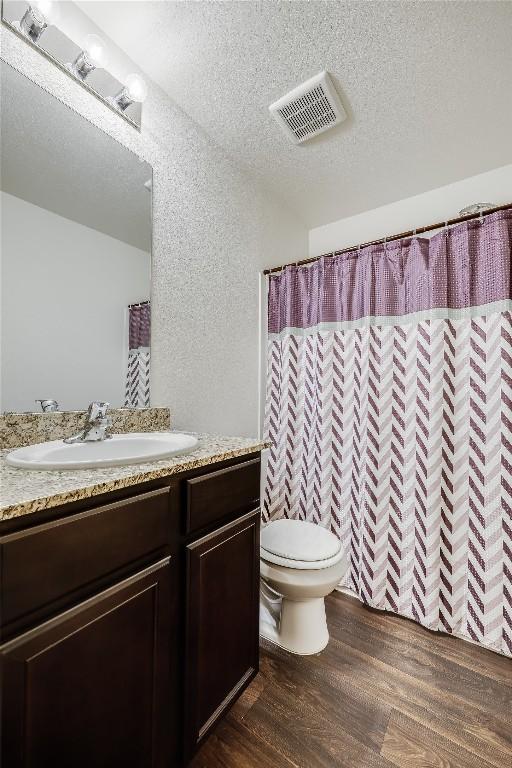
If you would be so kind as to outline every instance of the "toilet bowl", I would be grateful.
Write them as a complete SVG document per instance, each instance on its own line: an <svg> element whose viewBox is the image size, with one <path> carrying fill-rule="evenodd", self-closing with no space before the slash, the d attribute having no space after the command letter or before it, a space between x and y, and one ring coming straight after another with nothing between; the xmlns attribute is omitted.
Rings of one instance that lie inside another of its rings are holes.
<svg viewBox="0 0 512 768"><path fill-rule="evenodd" d="M269 523L261 532L260 561L261 589L260 635L293 653L303 655L315 654L324 649L329 639L325 611L324 599L339 583L347 568L347 560L337 537L325 528L303 521L283 519Z"/></svg>

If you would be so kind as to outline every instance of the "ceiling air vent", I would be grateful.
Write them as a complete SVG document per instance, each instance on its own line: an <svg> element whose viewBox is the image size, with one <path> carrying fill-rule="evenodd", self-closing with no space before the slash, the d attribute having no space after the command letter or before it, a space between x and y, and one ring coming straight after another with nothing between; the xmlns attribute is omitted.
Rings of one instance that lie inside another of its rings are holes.
<svg viewBox="0 0 512 768"><path fill-rule="evenodd" d="M345 120L347 116L327 71L323 71L302 84L271 105L269 110L289 138L296 144L301 143Z"/></svg>

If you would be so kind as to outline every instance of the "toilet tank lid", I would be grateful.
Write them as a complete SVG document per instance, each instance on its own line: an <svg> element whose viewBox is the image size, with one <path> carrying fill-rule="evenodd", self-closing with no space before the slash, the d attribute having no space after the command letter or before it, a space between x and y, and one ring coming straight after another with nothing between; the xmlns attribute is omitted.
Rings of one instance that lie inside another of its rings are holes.
<svg viewBox="0 0 512 768"><path fill-rule="evenodd" d="M261 548L270 553L291 560L311 562L316 562L334 557L341 550L341 543L335 535L321 526L309 522L285 519L281 519L270 523L261 530Z"/></svg>

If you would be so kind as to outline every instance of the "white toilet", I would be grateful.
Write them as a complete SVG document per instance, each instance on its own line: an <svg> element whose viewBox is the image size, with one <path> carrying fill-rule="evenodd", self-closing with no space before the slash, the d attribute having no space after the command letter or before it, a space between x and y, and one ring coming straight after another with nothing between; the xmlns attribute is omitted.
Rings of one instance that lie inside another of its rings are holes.
<svg viewBox="0 0 512 768"><path fill-rule="evenodd" d="M324 599L339 583L347 568L347 561L338 538L323 527L303 521L281 519L270 523L262 529L260 553L261 581L261 604L260 635L293 653L303 655L315 654L324 649L329 639L325 612Z"/></svg>

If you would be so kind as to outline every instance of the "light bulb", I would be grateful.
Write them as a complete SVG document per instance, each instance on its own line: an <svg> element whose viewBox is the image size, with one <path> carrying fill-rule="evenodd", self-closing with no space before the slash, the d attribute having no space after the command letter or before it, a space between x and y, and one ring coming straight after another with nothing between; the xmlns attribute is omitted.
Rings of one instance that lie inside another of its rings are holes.
<svg viewBox="0 0 512 768"><path fill-rule="evenodd" d="M46 23L46 24L57 25L60 15L60 4L55 0L35 0L29 3L30 7L40 13L43 17Z"/></svg>
<svg viewBox="0 0 512 768"><path fill-rule="evenodd" d="M140 75L136 74L131 74L125 79L125 84L119 92L114 96L110 98L110 102L119 110L123 112L134 102L142 103L145 99L147 95L147 85Z"/></svg>
<svg viewBox="0 0 512 768"><path fill-rule="evenodd" d="M133 102L143 103L146 98L148 89L144 80L137 74L129 74L125 81L125 88L128 98Z"/></svg>
<svg viewBox="0 0 512 768"><path fill-rule="evenodd" d="M19 24L20 31L28 37L33 43L38 43L42 35L49 24L56 25L60 16L60 8L57 2L52 2L52 0L33 0L29 5Z"/></svg>
<svg viewBox="0 0 512 768"><path fill-rule="evenodd" d="M89 34L84 38L83 48L83 52L86 53L88 59L93 66L104 68L108 65L108 52L105 43L101 37L95 34Z"/></svg>
<svg viewBox="0 0 512 768"><path fill-rule="evenodd" d="M88 34L84 40L83 48L73 63L67 66L79 79L83 81L98 67L105 67L107 63L108 57L105 44L100 36L93 34Z"/></svg>
<svg viewBox="0 0 512 768"><path fill-rule="evenodd" d="M20 31L30 39L33 43L38 43L42 35L46 29L49 23L52 23L52 17L53 3L49 0L35 0L29 4L19 23Z"/></svg>

